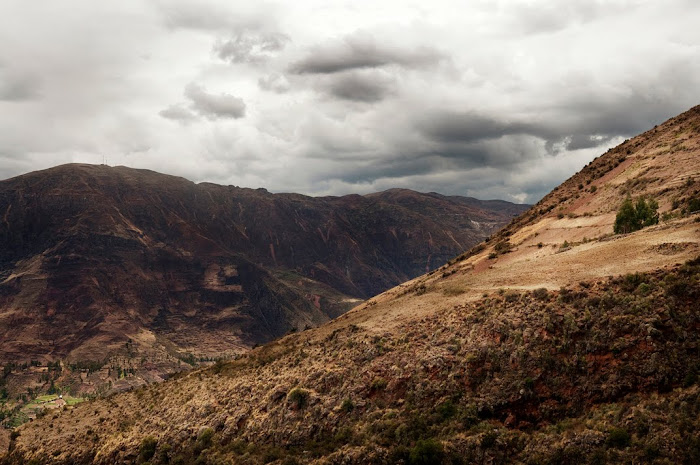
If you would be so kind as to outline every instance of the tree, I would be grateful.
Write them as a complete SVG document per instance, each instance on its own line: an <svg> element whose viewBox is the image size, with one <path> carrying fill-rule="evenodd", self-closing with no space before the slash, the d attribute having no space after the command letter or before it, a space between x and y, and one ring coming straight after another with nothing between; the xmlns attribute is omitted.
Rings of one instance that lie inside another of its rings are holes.
<svg viewBox="0 0 700 465"><path fill-rule="evenodd" d="M643 197L637 198L636 211L636 217L639 227L638 229L656 224L658 224L659 219L658 210L658 203L653 199L647 200Z"/></svg>
<svg viewBox="0 0 700 465"><path fill-rule="evenodd" d="M644 197L639 197L635 204L628 194L617 213L614 228L615 234L628 233L633 232L658 223L659 218L658 211L658 203L653 199L648 200Z"/></svg>

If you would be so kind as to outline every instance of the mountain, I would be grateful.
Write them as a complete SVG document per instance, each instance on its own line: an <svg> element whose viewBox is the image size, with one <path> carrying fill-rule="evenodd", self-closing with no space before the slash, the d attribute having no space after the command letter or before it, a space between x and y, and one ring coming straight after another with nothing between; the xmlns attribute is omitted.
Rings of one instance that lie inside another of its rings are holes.
<svg viewBox="0 0 700 465"><path fill-rule="evenodd" d="M35 463L242 463L246 464L487 463L700 463L700 351L700 216L700 106L695 108L603 154L485 242L434 270L370 299L327 324L282 338L224 363L179 375L174 379L46 415L14 431L3 464ZM616 212L628 195L658 200L661 222L629 234L613 234Z"/></svg>
<svg viewBox="0 0 700 465"><path fill-rule="evenodd" d="M177 177L123 167L71 164L0 181L0 362L102 361L116 354L131 360L124 363L132 366L135 360L145 356L160 374L174 369L181 360L234 354L298 329L319 324L343 313L360 301L436 267L472 246L527 207L508 203L395 190L368 195L317 198L203 183L199 184Z"/></svg>

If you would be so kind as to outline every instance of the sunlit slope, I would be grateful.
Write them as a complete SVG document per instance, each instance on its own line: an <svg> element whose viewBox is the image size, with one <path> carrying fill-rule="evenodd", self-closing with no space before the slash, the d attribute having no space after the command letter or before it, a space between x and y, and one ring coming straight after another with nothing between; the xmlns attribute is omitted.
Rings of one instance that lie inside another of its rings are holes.
<svg viewBox="0 0 700 465"><path fill-rule="evenodd" d="M700 106L695 108L612 149L594 160L491 238L438 270L399 286L371 300L341 320L383 326L399 319L433 312L464 300L479 298L483 293L504 288L523 289L547 288L556 289L585 280L632 272L643 272L683 262L700 253L700 224L697 216L689 213L690 200L700 198ZM643 196L658 201L661 219L659 224L627 235L613 235L613 226L617 210L628 194L634 199ZM371 306L371 312L361 310Z"/></svg>

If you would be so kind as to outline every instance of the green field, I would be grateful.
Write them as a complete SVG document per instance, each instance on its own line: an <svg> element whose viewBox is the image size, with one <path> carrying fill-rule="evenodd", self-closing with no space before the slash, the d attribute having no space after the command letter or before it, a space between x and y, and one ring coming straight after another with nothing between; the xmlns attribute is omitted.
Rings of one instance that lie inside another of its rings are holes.
<svg viewBox="0 0 700 465"><path fill-rule="evenodd" d="M46 408L51 408L54 404L52 402L60 398L56 395L43 395L37 397L13 413L9 417L8 424L12 427L16 427L29 421L29 415L35 414L40 415L40 412ZM87 400L86 398L74 397L66 394L63 398L67 406L73 406Z"/></svg>
<svg viewBox="0 0 700 465"><path fill-rule="evenodd" d="M70 396L64 396L62 400L66 401L67 405L72 406L80 403L85 401L87 399L83 398L78 398Z"/></svg>
<svg viewBox="0 0 700 465"><path fill-rule="evenodd" d="M39 396L27 405L32 406L36 404L41 404L56 400L59 398L58 395L43 395ZM73 397L69 395L65 395L63 398L67 405L71 406L82 402L86 400L86 399L78 397Z"/></svg>

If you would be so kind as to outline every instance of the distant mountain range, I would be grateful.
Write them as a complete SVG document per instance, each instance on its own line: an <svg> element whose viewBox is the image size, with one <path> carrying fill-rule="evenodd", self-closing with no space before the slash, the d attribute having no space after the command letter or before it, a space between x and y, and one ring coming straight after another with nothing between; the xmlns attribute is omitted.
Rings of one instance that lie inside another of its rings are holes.
<svg viewBox="0 0 700 465"><path fill-rule="evenodd" d="M316 198L294 194L273 194L263 189L249 189L205 183L197 184L182 178L123 167L71 164L0 181L0 362L103 360L113 355L144 354L158 366L155 371L168 371L180 359L229 355L288 333L317 325L339 315L361 301L440 265L479 242L528 207L501 201L486 201L399 189L367 195Z"/></svg>

